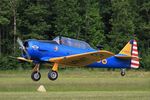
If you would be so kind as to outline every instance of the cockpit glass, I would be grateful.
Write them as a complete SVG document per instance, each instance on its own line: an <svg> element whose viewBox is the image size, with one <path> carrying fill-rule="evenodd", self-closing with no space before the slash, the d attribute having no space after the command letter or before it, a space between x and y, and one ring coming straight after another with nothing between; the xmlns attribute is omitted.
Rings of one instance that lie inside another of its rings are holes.
<svg viewBox="0 0 150 100"><path fill-rule="evenodd" d="M79 48L84 49L92 49L89 44L83 41L78 40L65 37L61 37L61 39L59 36L55 38L54 37L53 41L56 41L59 45L61 41L61 44L68 46Z"/></svg>

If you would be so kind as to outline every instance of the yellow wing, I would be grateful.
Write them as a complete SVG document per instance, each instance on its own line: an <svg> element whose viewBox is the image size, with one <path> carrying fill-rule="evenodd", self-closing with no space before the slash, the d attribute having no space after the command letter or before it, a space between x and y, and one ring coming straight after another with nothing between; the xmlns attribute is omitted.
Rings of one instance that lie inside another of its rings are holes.
<svg viewBox="0 0 150 100"><path fill-rule="evenodd" d="M103 50L99 50L101 51L90 52L78 54L76 54L68 56L58 57L49 59L50 62L52 62L64 65L75 66L85 66L97 61L99 61L103 59L107 58L114 55L114 54L108 51Z"/></svg>
<svg viewBox="0 0 150 100"><path fill-rule="evenodd" d="M17 57L18 60L28 62L32 63L33 61L34 60L30 60L22 57Z"/></svg>

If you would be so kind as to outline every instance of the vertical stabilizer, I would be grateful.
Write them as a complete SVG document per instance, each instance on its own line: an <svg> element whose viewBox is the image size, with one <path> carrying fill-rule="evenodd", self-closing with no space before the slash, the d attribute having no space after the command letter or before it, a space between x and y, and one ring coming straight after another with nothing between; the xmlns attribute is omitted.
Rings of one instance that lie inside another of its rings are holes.
<svg viewBox="0 0 150 100"><path fill-rule="evenodd" d="M139 63L138 50L137 41L135 40L130 40L125 46L119 53L120 54L126 55L127 56L131 56L131 66L130 64L131 68L139 68Z"/></svg>
<svg viewBox="0 0 150 100"><path fill-rule="evenodd" d="M131 56L132 46L132 40L130 40L119 53L119 54L123 54L129 56Z"/></svg>

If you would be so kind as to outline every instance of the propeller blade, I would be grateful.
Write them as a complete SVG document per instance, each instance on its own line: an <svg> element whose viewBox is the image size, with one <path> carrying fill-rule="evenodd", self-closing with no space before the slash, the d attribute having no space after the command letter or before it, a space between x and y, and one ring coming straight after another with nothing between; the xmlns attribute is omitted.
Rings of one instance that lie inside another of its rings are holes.
<svg viewBox="0 0 150 100"><path fill-rule="evenodd" d="M26 54L28 59L30 59L30 55L29 54L26 50L27 49L23 49Z"/></svg>
<svg viewBox="0 0 150 100"><path fill-rule="evenodd" d="M27 56L28 59L30 59L30 55L29 54L26 50L25 46L24 46L22 41L18 36L17 41L18 43L21 47Z"/></svg>
<svg viewBox="0 0 150 100"><path fill-rule="evenodd" d="M21 49L25 49L24 45L23 44L23 43L19 37L17 39L18 44L23 48Z"/></svg>

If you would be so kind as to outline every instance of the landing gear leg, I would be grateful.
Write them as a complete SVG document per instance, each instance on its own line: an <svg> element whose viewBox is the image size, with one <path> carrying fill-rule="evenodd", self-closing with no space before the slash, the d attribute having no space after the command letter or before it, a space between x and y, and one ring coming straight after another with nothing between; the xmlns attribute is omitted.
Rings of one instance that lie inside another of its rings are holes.
<svg viewBox="0 0 150 100"><path fill-rule="evenodd" d="M53 70L50 70L48 74L48 78L53 81L57 79L58 77L58 72L57 74L58 69L58 65L59 64L55 63L52 69Z"/></svg>
<svg viewBox="0 0 150 100"><path fill-rule="evenodd" d="M40 71L39 70L40 64L36 64L34 68L33 69L33 73L32 71L31 77L33 81L39 81L41 77Z"/></svg>
<svg viewBox="0 0 150 100"><path fill-rule="evenodd" d="M121 69L121 74L120 72L121 76L125 76L126 72L125 74L125 69Z"/></svg>

